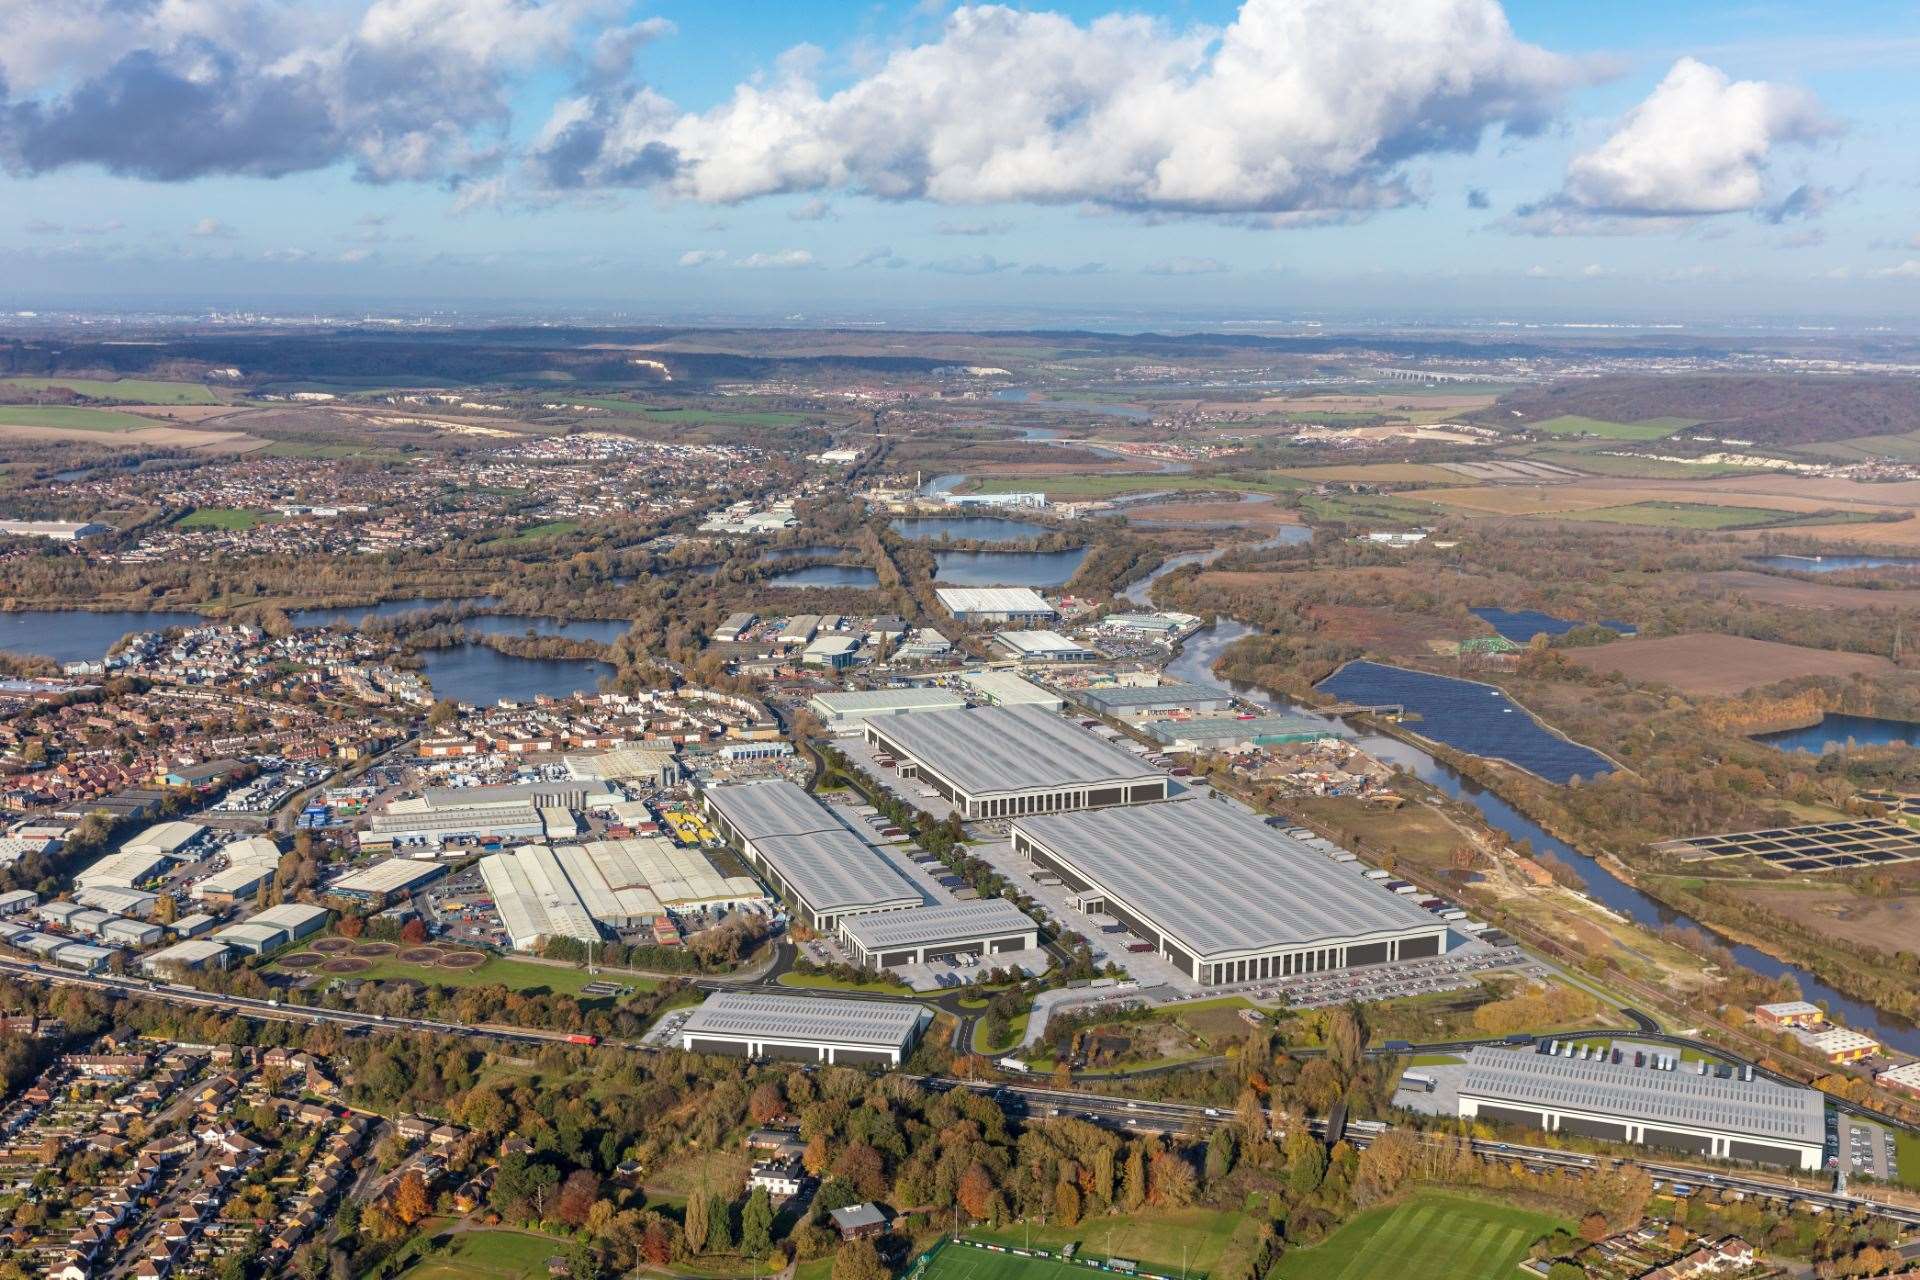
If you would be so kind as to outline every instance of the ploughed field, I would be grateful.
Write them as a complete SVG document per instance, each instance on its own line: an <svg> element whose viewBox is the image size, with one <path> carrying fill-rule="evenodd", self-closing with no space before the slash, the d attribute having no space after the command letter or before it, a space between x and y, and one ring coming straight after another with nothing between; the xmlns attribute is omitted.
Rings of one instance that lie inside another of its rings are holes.
<svg viewBox="0 0 1920 1280"><path fill-rule="evenodd" d="M1831 676L1892 671L1890 660L1873 655L1823 650L1744 637L1701 633L1617 642L1599 647L1566 650L1567 660L1591 671L1615 672L1636 683L1664 683L1691 695L1730 696L1787 679L1810 675Z"/></svg>

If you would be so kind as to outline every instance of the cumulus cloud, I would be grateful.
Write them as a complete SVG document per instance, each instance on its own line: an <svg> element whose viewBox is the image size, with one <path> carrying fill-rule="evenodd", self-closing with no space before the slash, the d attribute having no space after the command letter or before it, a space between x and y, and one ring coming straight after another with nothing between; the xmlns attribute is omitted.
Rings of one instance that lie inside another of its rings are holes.
<svg viewBox="0 0 1920 1280"><path fill-rule="evenodd" d="M902 268L909 265L906 259L895 254L890 246L878 246L860 255L849 265L850 269L875 268L891 270Z"/></svg>
<svg viewBox="0 0 1920 1280"><path fill-rule="evenodd" d="M814 256L808 249L790 249L754 253L738 259L733 263L736 267L748 269L788 269L810 267L816 262Z"/></svg>
<svg viewBox="0 0 1920 1280"><path fill-rule="evenodd" d="M1632 109L1599 146L1573 157L1559 193L1517 211L1513 228L1538 234L1579 234L1674 228L1698 218L1749 211L1775 222L1818 213L1832 192L1805 184L1782 197L1770 196L1767 172L1776 147L1809 145L1836 133L1838 128L1811 92L1766 81L1734 81L1715 67L1682 57L1647 98ZM1622 226L1635 220L1650 224L1642 227Z"/></svg>
<svg viewBox="0 0 1920 1280"><path fill-rule="evenodd" d="M537 169L580 185L648 185L681 198L724 205L776 194L848 191L890 200L1075 204L1135 212L1237 216L1346 215L1405 204L1416 197L1406 167L1420 156L1473 150L1488 133L1529 134L1549 120L1565 88L1585 76L1581 65L1516 38L1498 0L1413 0L1393 6L1356 5L1347 0L1247 0L1226 28L1176 27L1146 16L1120 13L1080 24L1063 14L986 5L960 7L948 15L936 39L894 50L851 84L830 93L818 84L818 51L798 49L707 112L684 112L650 89L585 96L560 104L535 147Z"/></svg>
<svg viewBox="0 0 1920 1280"><path fill-rule="evenodd" d="M677 261L681 267L695 268L722 261L728 257L727 251L720 249L696 249L683 252Z"/></svg>
<svg viewBox="0 0 1920 1280"><path fill-rule="evenodd" d="M1920 279L1920 260L1907 259L1898 264L1876 269L1869 273L1873 278L1890 279Z"/></svg>
<svg viewBox="0 0 1920 1280"><path fill-rule="evenodd" d="M926 270L947 274L968 275L980 275L993 274L1014 269L1018 264L1006 261L989 254L969 254L932 261L925 264Z"/></svg>
<svg viewBox="0 0 1920 1280"><path fill-rule="evenodd" d="M190 228L189 233L193 237L207 239L233 239L237 234L234 228L218 219L210 216L202 218Z"/></svg>
<svg viewBox="0 0 1920 1280"><path fill-rule="evenodd" d="M1222 273L1229 270L1228 265L1218 259L1207 257L1178 256L1149 264L1144 270L1147 274L1165 276L1187 276Z"/></svg>
<svg viewBox="0 0 1920 1280"><path fill-rule="evenodd" d="M1049 264L1031 263L1022 268L1022 274L1047 276L1064 275L1083 275L1100 274L1107 270L1106 263L1097 261L1090 261L1075 265L1063 267Z"/></svg>
<svg viewBox="0 0 1920 1280"><path fill-rule="evenodd" d="M169 182L214 174L272 177L348 162L367 181L439 178L483 168L499 157L509 121L509 95L524 74L573 59L576 46L618 11L616 0L342 0L326 4L272 4L257 0L0 0L0 161L9 171L32 174L87 163L124 175Z"/></svg>

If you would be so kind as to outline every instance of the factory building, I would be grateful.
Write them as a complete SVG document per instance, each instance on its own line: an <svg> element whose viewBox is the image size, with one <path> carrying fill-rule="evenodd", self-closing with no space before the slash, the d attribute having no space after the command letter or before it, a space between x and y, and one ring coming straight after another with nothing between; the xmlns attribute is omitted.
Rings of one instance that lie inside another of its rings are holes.
<svg viewBox="0 0 1920 1280"><path fill-rule="evenodd" d="M1209 716L1184 719L1156 719L1138 723L1138 729L1168 749L1182 751L1225 750L1247 745L1258 747L1304 743L1339 736L1336 730L1323 723L1304 716L1277 714L1243 718L1228 716Z"/></svg>
<svg viewBox="0 0 1920 1280"><path fill-rule="evenodd" d="M583 901L549 846L531 843L483 858L478 865L485 885L493 899L513 950L533 950L544 938L567 937L588 943L600 940L600 932Z"/></svg>
<svg viewBox="0 0 1920 1280"><path fill-rule="evenodd" d="M1171 712L1217 713L1232 710L1235 698L1229 690L1215 686L1193 683L1169 683L1149 686L1121 685L1104 685L1075 691L1073 697L1077 703L1098 714L1118 719L1161 716Z"/></svg>
<svg viewBox="0 0 1920 1280"><path fill-rule="evenodd" d="M865 725L866 741L899 760L902 777L916 778L952 804L966 820L1143 803L1167 798L1168 778L1133 754L1034 706L1015 706L932 713Z"/></svg>
<svg viewBox="0 0 1920 1280"><path fill-rule="evenodd" d="M334 881L325 891L329 894L366 902L383 903L389 899L408 896L446 873L444 866L407 859L390 859L352 872Z"/></svg>
<svg viewBox="0 0 1920 1280"><path fill-rule="evenodd" d="M968 704L962 696L950 690L935 688L908 688L826 693L816 695L809 700L809 707L825 726L838 732L857 732L867 719L910 714L927 711L962 709Z"/></svg>
<svg viewBox="0 0 1920 1280"><path fill-rule="evenodd" d="M703 794L705 809L715 829L740 850L778 892L792 903L805 925L829 934L847 917L872 912L903 910L921 906L925 900L919 889L871 844L842 823L831 811L791 781L766 781L709 787ZM938 713L900 718L903 722L931 718Z"/></svg>
<svg viewBox="0 0 1920 1280"><path fill-rule="evenodd" d="M1033 664L1067 664L1098 662L1104 655L1051 630L1016 630L997 633L992 640L992 646L1021 662Z"/></svg>
<svg viewBox="0 0 1920 1280"><path fill-rule="evenodd" d="M325 926L330 913L323 908L296 903L285 903L254 914L244 922L226 927L211 934L212 939L249 954L262 955L318 932Z"/></svg>
<svg viewBox="0 0 1920 1280"><path fill-rule="evenodd" d="M1233 806L1197 801L1017 818L1012 827L1012 849L1061 879L1087 912L1111 915L1194 980L1206 986L1254 981L1439 955L1444 950L1448 926L1412 902Z"/></svg>
<svg viewBox="0 0 1920 1280"><path fill-rule="evenodd" d="M959 678L975 696L988 705L1003 706L1031 705L1053 712L1060 712L1064 706L1064 698L1010 671L994 670L962 672Z"/></svg>
<svg viewBox="0 0 1920 1280"><path fill-rule="evenodd" d="M618 789L605 779L566 779L542 782L471 787L428 788L420 797L395 801L370 818L362 843L438 844L450 839L478 840L544 837L546 830L543 809L578 810L623 798Z"/></svg>
<svg viewBox="0 0 1920 1280"><path fill-rule="evenodd" d="M1564 1044L1559 1053L1481 1046L1468 1050L1464 1067L1455 1068L1459 1116L1736 1161L1772 1165L1809 1172L1821 1169L1825 1128L1825 1103L1818 1091L1754 1076L1750 1068L1716 1070L1701 1062L1681 1062L1662 1047L1615 1043L1611 1049L1583 1057Z"/></svg>
<svg viewBox="0 0 1920 1280"><path fill-rule="evenodd" d="M1004 587L956 588L936 588L936 597L954 618L964 621L985 623L1050 622L1059 618L1058 610L1031 588Z"/></svg>
<svg viewBox="0 0 1920 1280"><path fill-rule="evenodd" d="M162 853L124 848L96 861L75 877L75 886L83 888L105 887L130 888L152 879L165 869L171 860L169 856Z"/></svg>
<svg viewBox="0 0 1920 1280"><path fill-rule="evenodd" d="M990 962L993 955L1037 949L1039 933L1033 920L1004 898L988 899L853 917L841 921L840 935L857 965L881 968L965 955L983 957Z"/></svg>
<svg viewBox="0 0 1920 1280"><path fill-rule="evenodd" d="M923 1007L911 1003L737 992L713 994L689 1015L679 1032L683 1050L742 1057L851 1065L899 1066L910 1052L932 1015Z"/></svg>
<svg viewBox="0 0 1920 1280"><path fill-rule="evenodd" d="M150 975L163 976L170 972L189 972L226 968L233 955L232 949L222 943L209 940L185 940L148 955L141 960L141 968Z"/></svg>

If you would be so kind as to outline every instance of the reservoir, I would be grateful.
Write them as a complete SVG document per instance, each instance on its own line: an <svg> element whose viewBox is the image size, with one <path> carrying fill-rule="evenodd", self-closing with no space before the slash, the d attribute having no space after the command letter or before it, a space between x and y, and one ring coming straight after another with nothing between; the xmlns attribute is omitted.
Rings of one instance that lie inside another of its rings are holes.
<svg viewBox="0 0 1920 1280"><path fill-rule="evenodd" d="M523 636L530 633L541 636L551 636L609 644L617 640L626 633L631 624L626 619L564 619L518 615L479 615L462 620L458 625L465 630L477 634Z"/></svg>
<svg viewBox="0 0 1920 1280"><path fill-rule="evenodd" d="M1834 713L1827 713L1818 724L1798 729L1755 735L1755 740L1783 751L1808 753L1819 755L1849 746L1920 745L1920 723Z"/></svg>
<svg viewBox="0 0 1920 1280"><path fill-rule="evenodd" d="M1471 608L1471 613L1485 621L1502 637L1516 644L1526 646L1535 634L1543 633L1551 637L1558 637L1585 624L1533 610L1515 611L1492 607ZM1603 620L1596 624L1624 635L1637 635L1637 628L1624 622Z"/></svg>
<svg viewBox="0 0 1920 1280"><path fill-rule="evenodd" d="M788 572L768 580L768 585L785 588L833 587L866 589L879 586L876 570L864 565L816 565Z"/></svg>
<svg viewBox="0 0 1920 1280"><path fill-rule="evenodd" d="M1751 562L1762 567L1798 572L1823 573L1854 569L1891 568L1907 569L1920 568L1920 558L1904 557L1882 557L1855 555L1830 555L1822 556L1772 555L1752 558Z"/></svg>
<svg viewBox="0 0 1920 1280"><path fill-rule="evenodd" d="M1083 547L1051 552L984 551L941 551L935 553L936 564L935 581L957 586L1006 586L1051 587L1062 585L1072 578L1091 548Z"/></svg>
<svg viewBox="0 0 1920 1280"><path fill-rule="evenodd" d="M614 668L607 663L585 660L519 658L503 654L479 644L466 644L449 648L425 651L421 656L435 695L479 706L488 706L503 698L524 702L542 694L558 697L597 690L600 680L613 674Z"/></svg>
<svg viewBox="0 0 1920 1280"><path fill-rule="evenodd" d="M1537 853L1551 853L1576 870L1589 897L1652 930L1672 925L1697 929L1728 949L1740 964L1770 979L1792 974L1807 999L1823 1003L1845 1023L1909 1053L1920 1053L1920 1028L1836 991L1808 970L1780 961L1750 946L1732 941L1615 877L1606 867L1559 839L1500 798L1416 746L1384 735L1347 733L1363 750L1416 776L1455 800L1472 805L1491 828L1514 842L1524 840ZM1175 679L1200 683L1218 682L1211 669L1225 647L1253 632L1251 627L1232 619L1225 619L1189 638L1166 672ZM1233 689L1254 703L1335 724L1335 720L1241 682L1230 682Z"/></svg>
<svg viewBox="0 0 1920 1280"><path fill-rule="evenodd" d="M1027 541L1038 538L1052 531L1048 526L1029 521L987 516L937 516L933 517L902 517L890 521L890 527L910 541L930 541L946 538L1004 542Z"/></svg>

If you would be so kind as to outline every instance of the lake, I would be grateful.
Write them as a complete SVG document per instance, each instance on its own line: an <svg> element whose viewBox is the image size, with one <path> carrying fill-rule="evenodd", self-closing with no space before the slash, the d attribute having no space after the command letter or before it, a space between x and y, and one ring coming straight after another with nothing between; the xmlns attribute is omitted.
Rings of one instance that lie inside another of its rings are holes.
<svg viewBox="0 0 1920 1280"><path fill-rule="evenodd" d="M1352 661L1317 686L1320 691L1359 704L1401 704L1422 718L1412 729L1423 736L1476 756L1507 761L1560 785L1576 775L1592 778L1612 771L1613 766L1597 752L1554 734L1494 686L1367 661Z"/></svg>
<svg viewBox="0 0 1920 1280"><path fill-rule="evenodd" d="M805 547L769 548L762 551L756 556L756 563L768 563L799 559L808 559L824 557L857 557L860 553L854 548L835 546L807 546Z"/></svg>
<svg viewBox="0 0 1920 1280"><path fill-rule="evenodd" d="M891 521L889 527L910 541L931 541L947 537L983 541L1012 542L1033 540L1054 531L1049 526L1029 521L987 516L901 517Z"/></svg>
<svg viewBox="0 0 1920 1280"><path fill-rule="evenodd" d="M1752 558L1750 562L1763 567L1800 572L1823 573L1857 569L1883 568L1920 569L1920 558L1849 555L1830 555L1813 557L1792 555L1772 555Z"/></svg>
<svg viewBox="0 0 1920 1280"><path fill-rule="evenodd" d="M521 658L503 654L479 644L466 644L443 649L428 650L421 654L427 676L437 697L446 698L484 707L504 698L525 702L540 694L562 697L575 693L596 691L601 679L612 675L615 669L609 664L589 660Z"/></svg>
<svg viewBox="0 0 1920 1280"><path fill-rule="evenodd" d="M1478 607L1469 611L1489 623L1500 636L1524 647L1538 632L1556 638L1585 624L1579 621L1563 619L1536 610L1513 611L1492 607ZM1602 620L1595 625L1610 629L1619 634L1629 636L1637 634L1637 628L1625 622Z"/></svg>
<svg viewBox="0 0 1920 1280"><path fill-rule="evenodd" d="M935 581L957 586L1009 586L1050 587L1062 585L1071 579L1091 549L1083 547L1051 552L978 551L941 551L935 553L936 564Z"/></svg>
<svg viewBox="0 0 1920 1280"><path fill-rule="evenodd" d="M785 588L843 587L860 588L871 588L879 586L876 570L864 565L816 565L783 574L768 580L769 585Z"/></svg>
<svg viewBox="0 0 1920 1280"><path fill-rule="evenodd" d="M1841 993L1806 969L1783 962L1749 945L1729 939L1616 877L1603 865L1564 842L1494 794L1415 745L1378 733L1349 734L1363 750L1420 778L1453 799L1472 805L1491 828L1512 842L1525 841L1535 853L1550 853L1574 869L1589 897L1641 925L1656 931L1669 925L1697 929L1727 948L1741 965L1773 980L1791 974L1808 1000L1822 1003L1848 1025L1908 1053L1920 1054L1920 1028ZM1185 640L1180 654L1166 669L1171 678L1194 683L1215 683L1212 667L1225 648L1254 630L1234 619L1225 619ZM1340 722L1242 681L1228 682L1235 691L1258 705L1318 719L1336 728Z"/></svg>
<svg viewBox="0 0 1920 1280"><path fill-rule="evenodd" d="M0 613L0 650L49 657L61 662L100 661L112 645L128 633L200 625L207 620L199 614L175 611L121 611L39 610Z"/></svg>
<svg viewBox="0 0 1920 1280"><path fill-rule="evenodd" d="M1834 713L1827 713L1817 725L1791 730L1755 735L1755 740L1783 751L1802 752L1819 755L1845 747L1851 742L1860 746L1876 746L1897 744L1920 745L1920 723Z"/></svg>

